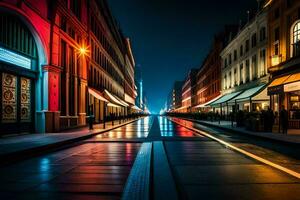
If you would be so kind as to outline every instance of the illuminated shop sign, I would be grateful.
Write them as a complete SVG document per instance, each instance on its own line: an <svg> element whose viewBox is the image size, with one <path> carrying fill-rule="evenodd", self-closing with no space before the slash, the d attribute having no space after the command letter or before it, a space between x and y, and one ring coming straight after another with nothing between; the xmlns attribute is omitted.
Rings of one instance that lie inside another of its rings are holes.
<svg viewBox="0 0 300 200"><path fill-rule="evenodd" d="M0 47L0 61L1 61L15 65L19 66L24 68L31 69L31 61L30 59L18 54L6 49Z"/></svg>

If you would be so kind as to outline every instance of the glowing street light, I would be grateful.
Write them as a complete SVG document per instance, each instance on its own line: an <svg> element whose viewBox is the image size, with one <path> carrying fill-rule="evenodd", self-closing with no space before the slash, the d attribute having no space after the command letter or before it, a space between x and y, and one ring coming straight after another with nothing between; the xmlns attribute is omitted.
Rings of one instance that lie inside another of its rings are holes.
<svg viewBox="0 0 300 200"><path fill-rule="evenodd" d="M85 46L84 44L79 47L77 49L79 56L79 57L84 56L88 56L89 51L87 46Z"/></svg>
<svg viewBox="0 0 300 200"><path fill-rule="evenodd" d="M81 55L86 55L87 51L86 47L81 47L80 46L79 51Z"/></svg>

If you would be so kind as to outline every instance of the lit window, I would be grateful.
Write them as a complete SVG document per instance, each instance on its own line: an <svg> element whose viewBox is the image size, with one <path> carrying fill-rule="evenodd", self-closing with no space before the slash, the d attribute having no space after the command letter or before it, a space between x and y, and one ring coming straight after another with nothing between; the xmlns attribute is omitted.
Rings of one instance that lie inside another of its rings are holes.
<svg viewBox="0 0 300 200"><path fill-rule="evenodd" d="M296 24L293 29L293 41L294 43L298 43L300 40L300 22L296 23Z"/></svg>
<svg viewBox="0 0 300 200"><path fill-rule="evenodd" d="M293 41L292 47L293 45L293 56L299 56L300 54L300 21L296 23L293 28L293 39L292 43Z"/></svg>

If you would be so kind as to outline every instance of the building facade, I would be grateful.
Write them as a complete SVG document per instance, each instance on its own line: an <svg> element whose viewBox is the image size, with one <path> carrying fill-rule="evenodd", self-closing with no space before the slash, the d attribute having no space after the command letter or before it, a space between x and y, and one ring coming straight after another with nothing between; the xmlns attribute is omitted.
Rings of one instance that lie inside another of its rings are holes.
<svg viewBox="0 0 300 200"><path fill-rule="evenodd" d="M267 13L267 9L261 9L253 19L248 22L226 46L221 53L222 61L221 85L222 91L222 96L210 105L221 112L222 115L227 115L231 112L235 112L239 110L245 110L249 112L254 110L258 111L263 109L267 109L269 105L269 100L266 89L269 78L267 71Z"/></svg>
<svg viewBox="0 0 300 200"><path fill-rule="evenodd" d="M1 123L1 127L6 133L19 132L54 132L64 128L85 125L86 109L85 99L87 83L87 60L80 50L87 42L87 9L85 1L46 1L1 1L0 6L2 31L1 32L1 63L2 91L1 108L2 112ZM14 60L18 60L17 64Z"/></svg>
<svg viewBox="0 0 300 200"><path fill-rule="evenodd" d="M186 113L191 112L193 106L194 100L192 103L192 98L193 100L196 95L196 89L195 84L196 86L196 81L197 69L191 69L188 74L186 78L182 87L182 90L181 95L182 95L181 99L182 101L180 109L175 110L181 113Z"/></svg>
<svg viewBox="0 0 300 200"><path fill-rule="evenodd" d="M1 24L0 43L0 74L1 78L0 131L4 133L37 132L53 132L86 125L86 117L93 112L96 117L96 121L100 121L104 114L104 107L99 99L104 101L107 108L106 114L114 112L118 115L126 115L134 104L135 95L134 72L134 63L129 40L125 38L117 28L105 1L69 0L38 1L32 0L10 1L0 1L0 20ZM94 106L91 110L89 105Z"/></svg>
<svg viewBox="0 0 300 200"><path fill-rule="evenodd" d="M182 89L184 82L182 81L175 81L175 82L169 95L167 105L168 105L167 108L168 112L177 112L182 106Z"/></svg>
<svg viewBox="0 0 300 200"><path fill-rule="evenodd" d="M283 107L288 111L289 125L290 129L300 129L300 57L300 11L300 2L296 0L277 0L275 1L269 1L265 6L269 8L268 19L268 51L269 57L268 61L269 71L272 77L272 81L268 88L268 93L270 96L272 109L279 114L282 107Z"/></svg>
<svg viewBox="0 0 300 200"><path fill-rule="evenodd" d="M214 38L212 47L208 55L204 61L202 65L197 74L196 102L194 108L196 112L206 112L212 109L208 105L212 102L219 98L221 94L221 70L222 60L220 54L222 50L230 36L236 34L237 30L237 26L227 26L224 31L216 35Z"/></svg>
<svg viewBox="0 0 300 200"><path fill-rule="evenodd" d="M90 23L89 35L91 50L91 56L88 75L90 93L89 96L89 105L92 106L96 122L101 123L104 119L116 117L124 117L131 113L134 108L136 93L134 79L134 74L135 62L133 57L129 39L125 38L121 31L119 29L108 7L107 2L103 0L99 1L90 0L89 3L90 7L89 11Z"/></svg>

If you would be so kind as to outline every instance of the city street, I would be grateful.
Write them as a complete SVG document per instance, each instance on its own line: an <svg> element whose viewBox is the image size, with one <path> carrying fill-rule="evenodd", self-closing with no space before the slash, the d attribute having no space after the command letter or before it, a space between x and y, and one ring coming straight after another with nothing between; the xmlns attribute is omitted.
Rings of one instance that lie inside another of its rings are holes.
<svg viewBox="0 0 300 200"><path fill-rule="evenodd" d="M170 1L110 0L0 0L0 200L96 200L101 199L144 200L213 199L250 200L300 200L300 0L236 0L224 1L174 0Z"/></svg>
<svg viewBox="0 0 300 200"><path fill-rule="evenodd" d="M300 162L299 153L299 148L255 138L223 132L196 124L180 119L173 119L176 123L165 117L153 116L144 118L132 123L98 135L92 138L76 143L61 150L0 167L1 186L0 193L0 199L120 199L123 195L123 199L221 199L283 199L299 199L300 180L297 174ZM251 153L262 159L268 159L271 164L264 164L256 158L252 158L219 142L227 142L235 147ZM296 173L291 175L283 170L272 167L273 162ZM205 133L220 140L216 141L206 136ZM193 131L185 127L198 129ZM203 131L204 135L199 134Z"/></svg>

